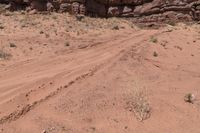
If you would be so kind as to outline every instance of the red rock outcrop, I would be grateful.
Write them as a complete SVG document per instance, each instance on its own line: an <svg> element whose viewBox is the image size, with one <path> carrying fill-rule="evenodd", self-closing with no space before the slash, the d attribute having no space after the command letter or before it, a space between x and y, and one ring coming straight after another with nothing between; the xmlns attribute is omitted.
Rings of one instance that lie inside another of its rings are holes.
<svg viewBox="0 0 200 133"><path fill-rule="evenodd" d="M5 0L3 1L8 1L10 4L9 9L11 10L24 9L32 10L34 9L40 11L52 11L69 12L73 14L81 14L94 16L109 17L116 16L121 17L119 16L123 17L146 18L142 20L148 19L148 21L161 21L168 18L175 19L180 19L189 21L192 20L200 20L200 1L198 0Z"/></svg>

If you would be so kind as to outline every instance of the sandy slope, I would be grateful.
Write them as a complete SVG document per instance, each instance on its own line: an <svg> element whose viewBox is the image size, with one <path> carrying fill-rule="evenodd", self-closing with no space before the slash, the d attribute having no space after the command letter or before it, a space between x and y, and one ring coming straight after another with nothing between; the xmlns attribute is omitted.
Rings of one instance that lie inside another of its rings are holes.
<svg viewBox="0 0 200 133"><path fill-rule="evenodd" d="M147 30L135 28L130 22L123 20L97 20L95 23L93 19L86 18L85 22L77 22L72 18L64 14L58 16L52 20L40 15L36 16L28 16L25 21L23 15L9 16L1 16L4 27L0 32L0 41L3 50L13 55L9 60L0 60L0 131L7 133L39 133L43 132L54 133L109 133L121 133L125 132L130 133L136 132L145 133L167 133L171 132L176 133L199 133L200 113L199 89L200 79L200 74L199 70L200 66L200 27L196 25L188 26L181 24L175 27L168 26L157 30ZM138 96L137 94L142 94L143 102L146 106L150 105L150 117L143 116L145 120L139 121L142 116L132 107L128 104L142 101L135 101ZM184 95L188 93L194 93L198 99L192 104L184 102ZM119 25L120 30L111 30L115 24ZM22 28L19 23L26 21L27 26ZM9 47L10 43L14 43L18 47ZM92 25L89 29L86 24ZM71 20L73 24L66 22ZM33 21L38 23L33 25Z"/></svg>

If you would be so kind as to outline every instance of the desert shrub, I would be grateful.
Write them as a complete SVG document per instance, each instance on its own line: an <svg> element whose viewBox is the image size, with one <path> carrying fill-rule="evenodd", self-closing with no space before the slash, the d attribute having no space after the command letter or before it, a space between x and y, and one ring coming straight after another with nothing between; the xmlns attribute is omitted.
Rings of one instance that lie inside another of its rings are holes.
<svg viewBox="0 0 200 133"><path fill-rule="evenodd" d="M11 56L12 55L6 52L5 51L4 49L0 49L0 59L1 59L5 60L10 58Z"/></svg>
<svg viewBox="0 0 200 133"><path fill-rule="evenodd" d="M14 43L10 43L10 47L15 48L17 47Z"/></svg>
<svg viewBox="0 0 200 133"><path fill-rule="evenodd" d="M148 119L150 116L151 110L150 105L148 101L147 96L146 89L138 87L136 84L131 90L131 93L130 91L127 97L126 105L126 109L129 109L127 110L133 112L136 117L139 121L142 121Z"/></svg>
<svg viewBox="0 0 200 133"><path fill-rule="evenodd" d="M153 36L151 36L150 41L154 43L157 43L158 42L157 38L156 38Z"/></svg>
<svg viewBox="0 0 200 133"><path fill-rule="evenodd" d="M153 54L154 57L158 57L158 53L154 51Z"/></svg>

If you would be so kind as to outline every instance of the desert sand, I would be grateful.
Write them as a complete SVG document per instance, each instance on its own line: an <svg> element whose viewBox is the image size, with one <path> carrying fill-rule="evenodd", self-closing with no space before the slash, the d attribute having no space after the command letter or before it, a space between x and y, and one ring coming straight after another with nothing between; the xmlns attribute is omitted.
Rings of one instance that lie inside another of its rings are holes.
<svg viewBox="0 0 200 133"><path fill-rule="evenodd" d="M76 18L66 13L61 14L55 13L48 15L37 14L31 15L17 12L10 14L0 14L0 21L0 132L5 133L200 133L200 68L200 25L196 24L192 24L188 25L181 23L174 25L166 25L156 29L151 29L138 27L129 20L118 18L105 19L84 17L83 21L77 21ZM195 101L192 103L184 102L184 96L189 93L195 94Z"/></svg>

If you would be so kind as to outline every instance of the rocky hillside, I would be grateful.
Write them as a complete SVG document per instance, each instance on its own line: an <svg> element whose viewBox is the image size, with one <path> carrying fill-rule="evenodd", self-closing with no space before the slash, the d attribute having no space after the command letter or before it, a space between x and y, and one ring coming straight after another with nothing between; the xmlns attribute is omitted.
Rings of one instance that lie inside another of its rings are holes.
<svg viewBox="0 0 200 133"><path fill-rule="evenodd" d="M25 10L29 12L44 11L69 12L73 14L81 14L93 16L110 17L116 16L129 17L140 18L140 21L146 22L149 21L163 21L167 19L186 21L196 20L200 20L200 0L4 0L0 3L7 3L6 9L8 9L12 11L17 10Z"/></svg>

